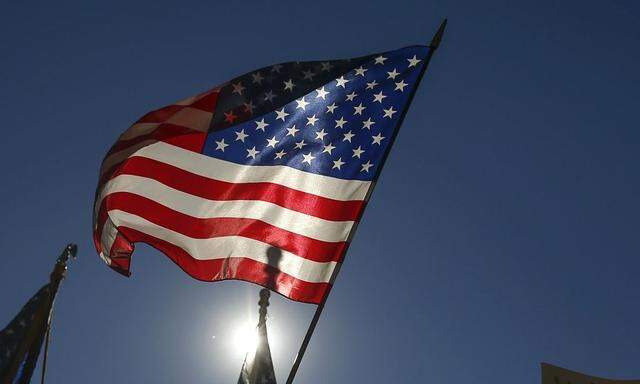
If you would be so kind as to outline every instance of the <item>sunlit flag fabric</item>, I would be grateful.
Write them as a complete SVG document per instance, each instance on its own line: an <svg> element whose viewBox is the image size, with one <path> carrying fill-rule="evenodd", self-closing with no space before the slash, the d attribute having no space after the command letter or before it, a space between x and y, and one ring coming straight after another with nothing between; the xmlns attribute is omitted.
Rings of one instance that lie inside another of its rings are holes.
<svg viewBox="0 0 640 384"><path fill-rule="evenodd" d="M425 46L412 46L398 50L346 60L282 63L247 73L209 91L146 114L121 135L103 160L96 196L94 215L94 239L98 253L111 268L126 275L130 274L130 259L136 242L147 243L163 252L192 277L206 281L237 279L261 284L293 300L319 304L332 285L332 277L343 260L346 249L423 71L429 48Z"/></svg>
<svg viewBox="0 0 640 384"><path fill-rule="evenodd" d="M40 289L23 307L16 317L0 332L0 383L29 383L33 373L40 351L47 327L47 321L51 306L51 284L47 284Z"/></svg>

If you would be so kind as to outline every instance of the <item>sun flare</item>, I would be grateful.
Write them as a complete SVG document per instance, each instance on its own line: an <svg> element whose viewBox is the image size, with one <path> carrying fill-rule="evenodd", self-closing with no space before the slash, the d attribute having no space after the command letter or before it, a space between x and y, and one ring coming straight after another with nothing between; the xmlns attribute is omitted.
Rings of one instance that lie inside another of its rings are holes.
<svg viewBox="0 0 640 384"><path fill-rule="evenodd" d="M258 336L256 327L246 324L236 329L233 340L233 345L237 353L243 355L255 351L258 341Z"/></svg>

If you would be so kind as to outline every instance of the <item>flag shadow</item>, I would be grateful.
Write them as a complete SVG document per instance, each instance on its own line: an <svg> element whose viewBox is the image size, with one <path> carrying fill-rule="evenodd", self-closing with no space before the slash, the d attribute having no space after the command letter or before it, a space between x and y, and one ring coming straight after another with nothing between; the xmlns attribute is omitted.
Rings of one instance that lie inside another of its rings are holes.
<svg viewBox="0 0 640 384"><path fill-rule="evenodd" d="M267 249L267 263L264 267L264 271L268 278L267 279L266 286L271 289L275 289L278 278L280 274L280 263L283 257L282 250L276 247L272 246Z"/></svg>

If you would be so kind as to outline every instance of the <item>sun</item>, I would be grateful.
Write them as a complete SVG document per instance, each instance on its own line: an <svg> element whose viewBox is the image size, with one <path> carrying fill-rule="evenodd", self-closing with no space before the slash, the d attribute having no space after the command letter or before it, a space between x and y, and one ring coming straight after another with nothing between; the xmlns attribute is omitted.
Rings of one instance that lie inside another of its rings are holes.
<svg viewBox="0 0 640 384"><path fill-rule="evenodd" d="M258 342L258 336L256 327L249 324L245 324L237 328L234 334L233 341L233 347L237 353L243 355L247 353L254 352L257 346Z"/></svg>

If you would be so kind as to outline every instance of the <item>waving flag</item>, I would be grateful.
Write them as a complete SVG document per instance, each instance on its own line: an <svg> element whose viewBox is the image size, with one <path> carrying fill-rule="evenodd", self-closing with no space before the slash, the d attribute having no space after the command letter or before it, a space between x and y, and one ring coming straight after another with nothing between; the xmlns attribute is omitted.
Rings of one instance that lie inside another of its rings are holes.
<svg viewBox="0 0 640 384"><path fill-rule="evenodd" d="M8 324L6 328L0 331L0 378L2 383L28 383L31 378L40 353L46 330L47 320L51 307L51 284L47 284L38 291L24 306L12 321Z"/></svg>
<svg viewBox="0 0 640 384"><path fill-rule="evenodd" d="M353 59L316 62L294 62L278 64L245 74L209 91L146 114L121 135L103 160L96 196L93 228L96 248L103 260L116 271L129 276L131 255L136 242L144 242L163 252L192 277L206 281L237 279L258 283L296 301L319 303L328 291L392 143L415 88L420 80L430 48L422 45Z"/></svg>
<svg viewBox="0 0 640 384"><path fill-rule="evenodd" d="M75 258L77 247L73 244L69 244L65 248L57 261L53 271L50 276L50 282L39 289L37 293L24 305L20 311L6 327L0 331L0 383L25 384L30 382L40 354L41 347L46 336L48 345L48 330L50 325L53 306L61 281L66 275L68 258ZM46 368L46 346L45 349L45 356L41 364L42 375L44 379Z"/></svg>

